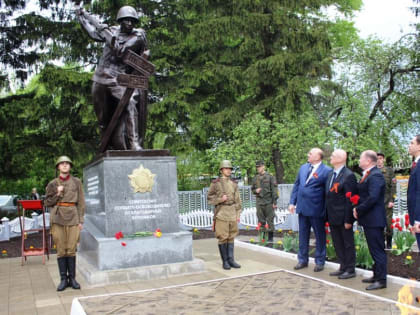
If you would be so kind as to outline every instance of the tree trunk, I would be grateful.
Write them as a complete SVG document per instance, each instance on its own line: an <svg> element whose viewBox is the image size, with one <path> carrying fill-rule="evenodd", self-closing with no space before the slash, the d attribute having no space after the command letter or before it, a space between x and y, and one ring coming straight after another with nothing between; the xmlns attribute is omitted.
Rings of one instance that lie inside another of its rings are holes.
<svg viewBox="0 0 420 315"><path fill-rule="evenodd" d="M284 168L283 164L281 160L281 153L279 149L280 148L274 148L272 152L272 156L275 170L275 174L276 180L278 184L283 184L284 182Z"/></svg>

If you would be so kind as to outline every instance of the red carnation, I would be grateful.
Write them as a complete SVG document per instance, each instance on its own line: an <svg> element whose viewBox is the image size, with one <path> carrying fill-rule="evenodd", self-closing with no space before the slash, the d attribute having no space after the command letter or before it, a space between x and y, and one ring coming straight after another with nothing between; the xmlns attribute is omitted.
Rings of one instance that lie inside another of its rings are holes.
<svg viewBox="0 0 420 315"><path fill-rule="evenodd" d="M119 239L124 237L123 233L120 231L115 233L115 237L118 241Z"/></svg>
<svg viewBox="0 0 420 315"><path fill-rule="evenodd" d="M127 244L125 242L121 242L121 245L125 247Z"/></svg>
<svg viewBox="0 0 420 315"><path fill-rule="evenodd" d="M350 191L345 194L345 195L347 198L351 198L352 194Z"/></svg>
<svg viewBox="0 0 420 315"><path fill-rule="evenodd" d="M158 228L154 231L156 232L160 232L162 231Z"/></svg>
<svg viewBox="0 0 420 315"><path fill-rule="evenodd" d="M327 227L329 227L329 222L326 222L325 225Z"/></svg>
<svg viewBox="0 0 420 315"><path fill-rule="evenodd" d="M353 205L357 205L359 201L360 197L360 196L356 194L354 195L350 198L350 200Z"/></svg>
<svg viewBox="0 0 420 315"><path fill-rule="evenodd" d="M328 229L325 229L326 234L329 234L330 233Z"/></svg>

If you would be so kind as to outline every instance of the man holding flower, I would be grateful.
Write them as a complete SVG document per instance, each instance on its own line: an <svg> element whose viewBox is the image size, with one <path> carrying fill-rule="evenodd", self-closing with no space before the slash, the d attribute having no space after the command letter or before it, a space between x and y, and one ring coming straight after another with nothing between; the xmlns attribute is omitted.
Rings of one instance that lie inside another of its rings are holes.
<svg viewBox="0 0 420 315"><path fill-rule="evenodd" d="M351 170L346 167L347 154L344 150L338 149L331 154L330 163L335 169L329 175L326 185L326 208L327 220L329 224L334 247L336 251L340 264L340 270L330 273L330 276L338 276L339 279L348 279L356 276L355 269L356 256L355 251L353 228L353 224L355 220L352 212L353 206L348 197L356 193L357 189L357 181L355 176Z"/></svg>
<svg viewBox="0 0 420 315"><path fill-rule="evenodd" d="M367 150L362 153L360 157L359 164L363 171L363 176L358 185L358 191L360 196L360 200L354 200L353 216L363 228L370 253L375 263L373 267L373 277L366 279L361 280L370 284L365 290L373 290L386 288L387 266L387 257L385 251L384 229L386 226L386 216L384 199L385 191L385 179L381 172L377 167L377 153L371 150Z"/></svg>

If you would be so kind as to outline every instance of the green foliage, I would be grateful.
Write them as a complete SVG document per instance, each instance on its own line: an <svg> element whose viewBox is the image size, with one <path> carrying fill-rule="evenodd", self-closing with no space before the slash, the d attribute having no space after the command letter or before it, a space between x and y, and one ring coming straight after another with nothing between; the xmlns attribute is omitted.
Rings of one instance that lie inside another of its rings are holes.
<svg viewBox="0 0 420 315"><path fill-rule="evenodd" d="M298 252L299 246L299 240L297 236L293 234L285 234L283 240L283 247L286 252L292 252L290 251L297 252Z"/></svg>
<svg viewBox="0 0 420 315"><path fill-rule="evenodd" d="M395 255L400 255L405 252L410 251L413 244L415 243L416 239L414 235L407 231L395 231L394 234L393 238L396 246L396 248L392 247L391 253Z"/></svg>
<svg viewBox="0 0 420 315"><path fill-rule="evenodd" d="M360 233L357 229L354 234L355 247L356 251L356 265L366 269L371 269L374 263L374 262L370 254L366 239L364 233Z"/></svg>
<svg viewBox="0 0 420 315"><path fill-rule="evenodd" d="M326 248L327 258L330 260L335 260L337 257L336 250L335 252L335 247L333 246L332 239L330 234L327 234L327 241Z"/></svg>

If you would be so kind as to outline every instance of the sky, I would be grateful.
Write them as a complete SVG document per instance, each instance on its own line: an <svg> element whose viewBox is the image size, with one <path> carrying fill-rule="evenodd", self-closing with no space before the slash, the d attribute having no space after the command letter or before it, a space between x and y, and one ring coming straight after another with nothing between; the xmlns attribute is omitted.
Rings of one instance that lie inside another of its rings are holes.
<svg viewBox="0 0 420 315"><path fill-rule="evenodd" d="M410 24L416 22L416 17L408 8L415 5L413 0L365 0L361 11L357 13L354 19L355 25L359 30L359 34L362 38L366 38L370 35L375 35L381 39L389 43L397 41L401 36L401 34L407 33L413 30ZM420 17L417 18L417 23L420 23Z"/></svg>

